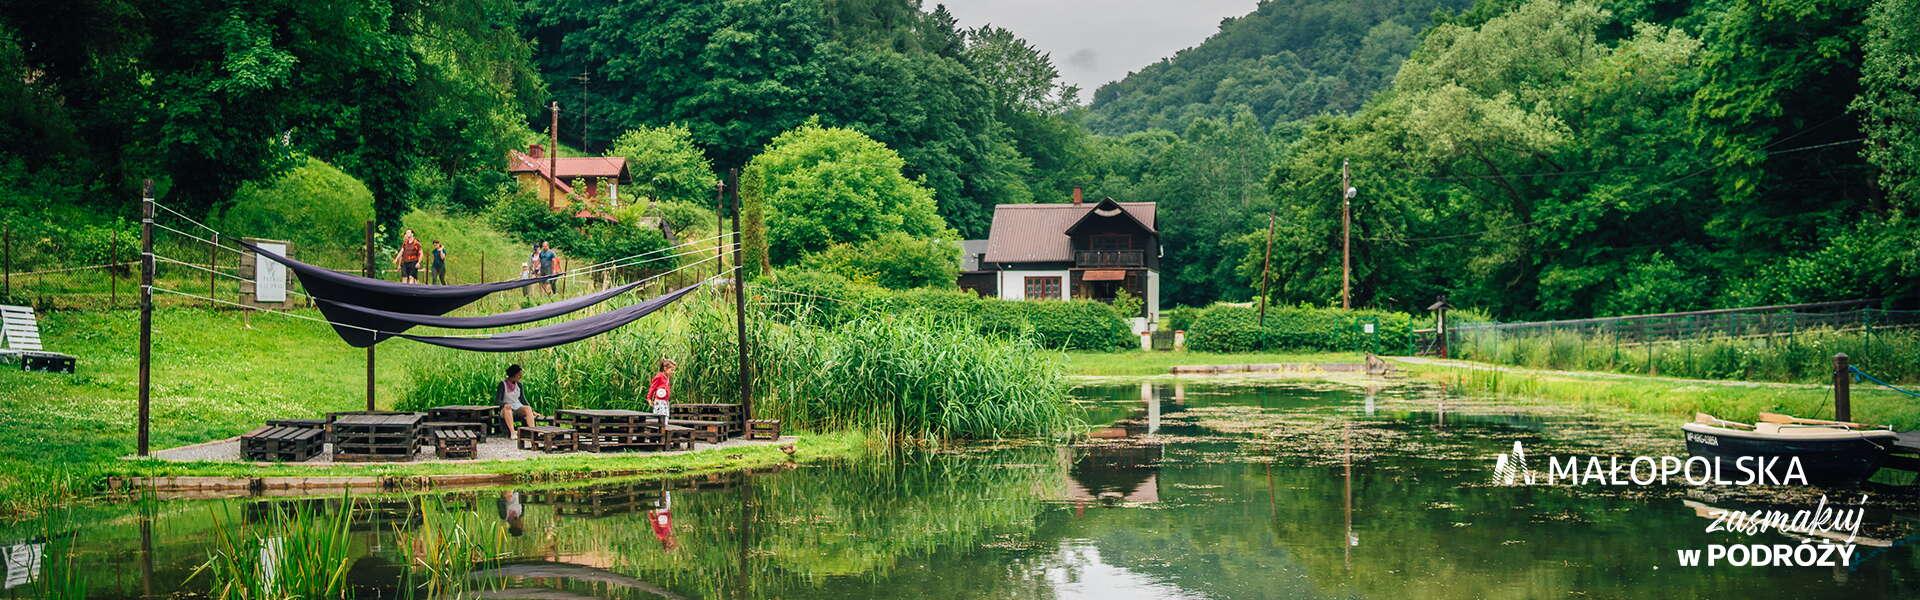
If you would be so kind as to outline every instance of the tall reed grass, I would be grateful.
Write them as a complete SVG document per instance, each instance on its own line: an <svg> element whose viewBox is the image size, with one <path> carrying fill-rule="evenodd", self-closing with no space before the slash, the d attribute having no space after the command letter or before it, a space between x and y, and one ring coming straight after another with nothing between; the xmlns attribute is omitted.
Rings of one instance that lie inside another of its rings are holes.
<svg viewBox="0 0 1920 600"><path fill-rule="evenodd" d="M1788 335L1765 337L1712 337L1650 344L1625 343L1608 334L1581 335L1570 331L1506 336L1495 332L1467 332L1454 340L1452 355L1467 360L1546 369L1652 374L1689 378L1814 383L1831 381L1833 354L1846 353L1852 364L1881 379L1898 382L1920 382L1920 330L1886 330L1870 332L1815 329Z"/></svg>
<svg viewBox="0 0 1920 600"><path fill-rule="evenodd" d="M1057 357L1029 340L979 335L977 327L927 315L890 316L870 313L830 327L750 318L748 328L755 417L780 419L789 427L819 431L858 429L920 439L987 438L1061 433L1072 426L1063 367ZM489 403L508 363L523 364L528 399L537 411L547 414L561 408L645 408L644 392L660 358L671 357L681 365L674 384L675 401L729 403L738 401L737 339L730 301L705 293L692 296L656 316L594 339L552 349L506 355L460 354L419 367L398 406L405 411L451 404Z"/></svg>
<svg viewBox="0 0 1920 600"><path fill-rule="evenodd" d="M195 579L205 573L211 580L211 596L222 599L269 600L308 598L343 598L352 595L345 577L353 562L350 525L354 509L351 499L342 500L339 510L327 511L301 503L275 506L260 520L250 520L234 516L229 504L213 511L212 518L219 524L207 560L192 575Z"/></svg>

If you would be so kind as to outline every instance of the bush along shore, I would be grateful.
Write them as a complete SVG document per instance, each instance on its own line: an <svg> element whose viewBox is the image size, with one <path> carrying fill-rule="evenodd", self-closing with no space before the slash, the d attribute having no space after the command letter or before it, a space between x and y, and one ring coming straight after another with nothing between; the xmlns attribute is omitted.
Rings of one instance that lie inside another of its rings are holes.
<svg viewBox="0 0 1920 600"><path fill-rule="evenodd" d="M1503 335L1475 332L1454 337L1452 356L1461 359L1534 368L1660 375L1689 378L1812 383L1832 381L1832 357L1837 353L1847 353L1851 364L1874 376L1890 382L1920 382L1920 331L1892 329L1876 331L1843 331L1812 329L1787 335L1737 338L1720 336L1670 342L1628 344L1608 334L1583 335L1569 331L1528 335Z"/></svg>

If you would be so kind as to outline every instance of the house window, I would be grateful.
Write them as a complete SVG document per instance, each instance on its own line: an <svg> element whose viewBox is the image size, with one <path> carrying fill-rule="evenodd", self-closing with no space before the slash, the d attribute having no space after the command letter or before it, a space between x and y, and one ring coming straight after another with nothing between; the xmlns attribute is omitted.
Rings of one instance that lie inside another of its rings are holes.
<svg viewBox="0 0 1920 600"><path fill-rule="evenodd" d="M1030 299L1059 299L1061 295L1062 278L1058 276L1029 276L1024 278L1025 298Z"/></svg>

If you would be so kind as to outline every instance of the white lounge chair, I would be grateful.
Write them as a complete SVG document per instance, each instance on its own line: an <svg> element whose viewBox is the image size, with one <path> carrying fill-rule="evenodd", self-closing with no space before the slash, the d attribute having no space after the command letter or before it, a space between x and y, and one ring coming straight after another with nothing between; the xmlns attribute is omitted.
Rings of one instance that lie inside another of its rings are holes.
<svg viewBox="0 0 1920 600"><path fill-rule="evenodd" d="M32 308L20 306L0 305L0 352L0 361L10 362L18 360L23 370L34 371L67 372L75 372L76 358L70 355L45 351L42 346L38 324Z"/></svg>

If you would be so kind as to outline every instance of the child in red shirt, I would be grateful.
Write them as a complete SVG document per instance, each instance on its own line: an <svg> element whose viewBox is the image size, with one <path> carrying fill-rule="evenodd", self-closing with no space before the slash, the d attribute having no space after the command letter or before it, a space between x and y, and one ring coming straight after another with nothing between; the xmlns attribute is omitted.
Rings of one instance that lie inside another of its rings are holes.
<svg viewBox="0 0 1920 600"><path fill-rule="evenodd" d="M677 367L677 362L664 357L659 364L659 371L652 378L647 395L653 413L660 415L670 415L670 377Z"/></svg>

